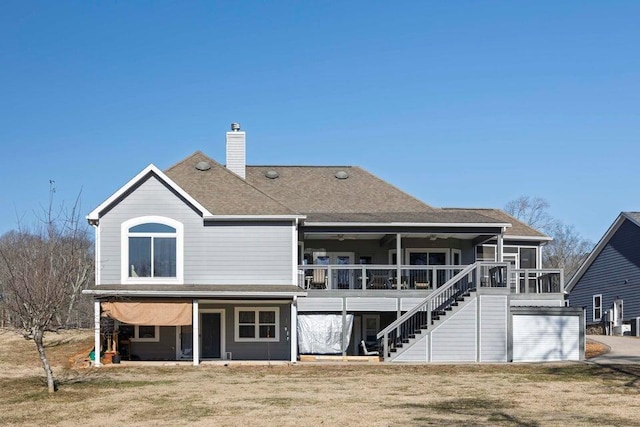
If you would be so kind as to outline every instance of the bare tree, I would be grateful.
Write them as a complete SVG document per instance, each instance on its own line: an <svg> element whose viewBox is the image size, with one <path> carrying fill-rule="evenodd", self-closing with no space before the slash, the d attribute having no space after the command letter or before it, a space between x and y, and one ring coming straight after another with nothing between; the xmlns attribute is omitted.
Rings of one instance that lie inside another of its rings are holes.
<svg viewBox="0 0 640 427"><path fill-rule="evenodd" d="M537 197L522 196L507 203L505 207L505 211L528 225L549 235L553 239L543 251L543 267L552 268L564 268L565 276L568 280L577 270L588 254L593 246L592 242L582 237L578 231L572 226L553 218L548 212L550 205L547 200Z"/></svg>
<svg viewBox="0 0 640 427"><path fill-rule="evenodd" d="M547 211L550 206L549 202L543 198L537 197L522 196L514 200L508 202L505 206L504 210L511 215L520 220L526 223L532 227L539 230L545 231L554 221Z"/></svg>
<svg viewBox="0 0 640 427"><path fill-rule="evenodd" d="M577 232L573 226L564 224L558 221L553 224L547 232L553 237L553 241L548 244L543 253L543 264L548 267L559 268L563 268L567 279L570 279L577 270L588 255L593 246L592 242L584 238Z"/></svg>
<svg viewBox="0 0 640 427"><path fill-rule="evenodd" d="M47 219L30 228L19 226L17 230L11 231L0 238L0 273L2 278L4 307L19 324L25 337L34 341L45 372L49 393L56 390L52 368L47 358L43 339L46 332L61 326L58 320L69 316L77 299L72 295L89 282L93 259L87 253L88 231L79 215L79 197L72 210L66 213L62 208L59 214L54 215L51 208L52 202L50 198L49 209L45 214Z"/></svg>

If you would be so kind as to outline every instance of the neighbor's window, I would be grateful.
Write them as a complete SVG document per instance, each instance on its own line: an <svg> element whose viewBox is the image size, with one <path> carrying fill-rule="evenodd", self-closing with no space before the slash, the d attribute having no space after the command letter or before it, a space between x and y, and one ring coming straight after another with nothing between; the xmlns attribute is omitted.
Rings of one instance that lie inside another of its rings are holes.
<svg viewBox="0 0 640 427"><path fill-rule="evenodd" d="M235 309L235 341L279 341L279 308L273 307L240 307Z"/></svg>
<svg viewBox="0 0 640 427"><path fill-rule="evenodd" d="M602 317L602 295L600 294L598 295L594 295L593 298L593 321L600 321Z"/></svg>

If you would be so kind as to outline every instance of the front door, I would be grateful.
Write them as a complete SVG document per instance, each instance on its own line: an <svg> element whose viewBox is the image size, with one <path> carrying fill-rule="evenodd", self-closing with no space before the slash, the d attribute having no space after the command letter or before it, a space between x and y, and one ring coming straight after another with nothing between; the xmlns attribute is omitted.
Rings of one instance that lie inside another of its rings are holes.
<svg viewBox="0 0 640 427"><path fill-rule="evenodd" d="M205 312L200 314L201 344L202 352L201 357L204 359L208 359L221 358L221 313L207 313Z"/></svg>

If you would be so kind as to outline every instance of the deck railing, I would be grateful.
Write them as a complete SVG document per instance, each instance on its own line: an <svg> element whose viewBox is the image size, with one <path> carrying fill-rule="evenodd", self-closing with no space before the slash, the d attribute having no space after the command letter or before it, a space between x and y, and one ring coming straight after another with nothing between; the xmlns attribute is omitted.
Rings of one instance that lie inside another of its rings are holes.
<svg viewBox="0 0 640 427"><path fill-rule="evenodd" d="M298 268L298 285L304 289L377 290L433 290L443 285L465 267L460 265L424 266L412 265L408 266L357 264L359 265L303 265Z"/></svg>
<svg viewBox="0 0 640 427"><path fill-rule="evenodd" d="M298 267L298 286L304 289L315 290L419 290L432 291L444 285L448 280L468 266L458 265L430 266L407 265L399 266L393 265L344 265L332 264L330 265L302 265ZM505 269L506 263L480 262L474 273L476 282L482 288L509 288L512 293L564 293L564 277L562 269Z"/></svg>
<svg viewBox="0 0 640 427"><path fill-rule="evenodd" d="M562 269L512 269L510 272L510 284L513 293L560 293L564 292L564 273Z"/></svg>

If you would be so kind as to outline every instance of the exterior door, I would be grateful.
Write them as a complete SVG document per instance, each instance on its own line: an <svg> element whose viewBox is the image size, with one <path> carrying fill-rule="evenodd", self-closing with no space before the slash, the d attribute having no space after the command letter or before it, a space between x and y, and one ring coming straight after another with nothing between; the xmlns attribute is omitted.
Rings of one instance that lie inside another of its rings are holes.
<svg viewBox="0 0 640 427"><path fill-rule="evenodd" d="M221 358L221 313L207 313L205 312L200 314L201 344L201 350L202 348L201 357L204 359L208 359Z"/></svg>
<svg viewBox="0 0 640 427"><path fill-rule="evenodd" d="M507 253L503 252L503 262L508 263L511 271L510 275L509 284L510 288L515 289L516 286L519 286L519 293L526 292L527 280L523 274L517 273L514 270L519 268L518 253ZM527 291L529 292L535 292L535 286L536 282L534 278L533 284L534 288Z"/></svg>
<svg viewBox="0 0 640 427"><path fill-rule="evenodd" d="M447 265L448 261L448 250L439 249L427 250L414 250L408 249L408 259L410 265L425 265L430 266ZM411 281L415 284L416 282L421 283L426 282L430 283L433 289L443 285L448 280L448 272L444 270L436 270L435 273L430 270L416 270L412 272Z"/></svg>
<svg viewBox="0 0 640 427"><path fill-rule="evenodd" d="M362 338L365 342L368 350L370 350L377 347L377 333L379 332L380 320L379 315L362 315Z"/></svg>
<svg viewBox="0 0 640 427"><path fill-rule="evenodd" d="M623 322L623 300L621 299L616 299L615 301L614 299L613 310L613 318L610 320L613 321L613 326L616 327L621 326Z"/></svg>
<svg viewBox="0 0 640 427"><path fill-rule="evenodd" d="M314 253L314 264L323 265L350 265L354 264L354 252L327 252L325 253ZM340 268L334 270L331 278L332 288L335 289L354 289L354 273L358 270L348 269L338 269Z"/></svg>

